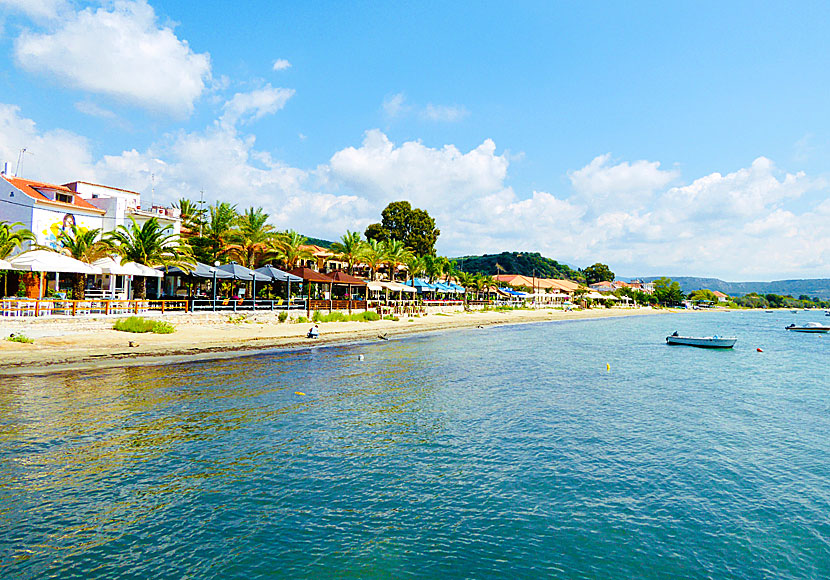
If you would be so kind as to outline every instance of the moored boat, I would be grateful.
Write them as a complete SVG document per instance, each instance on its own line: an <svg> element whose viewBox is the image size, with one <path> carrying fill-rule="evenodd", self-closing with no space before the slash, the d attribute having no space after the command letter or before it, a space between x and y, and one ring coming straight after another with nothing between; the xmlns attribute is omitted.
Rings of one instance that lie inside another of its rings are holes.
<svg viewBox="0 0 830 580"><path fill-rule="evenodd" d="M823 325L819 323L815 322L808 322L801 325L790 324L784 329L796 332L815 333L825 333L830 332L830 326Z"/></svg>
<svg viewBox="0 0 830 580"><path fill-rule="evenodd" d="M666 337L667 344L674 345L683 345L707 348L732 348L736 342L738 338L730 337L721 337L716 335L707 337L691 337L681 336L676 332L671 335Z"/></svg>

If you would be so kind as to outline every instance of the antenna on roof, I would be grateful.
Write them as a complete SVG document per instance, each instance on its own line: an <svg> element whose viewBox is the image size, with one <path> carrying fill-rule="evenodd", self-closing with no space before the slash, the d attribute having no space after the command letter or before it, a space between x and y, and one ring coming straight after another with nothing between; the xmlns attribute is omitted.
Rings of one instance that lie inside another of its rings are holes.
<svg viewBox="0 0 830 580"><path fill-rule="evenodd" d="M20 149L15 173L15 177L20 177L20 169L24 155L24 154L28 153L33 156L33 153L29 152L26 147Z"/></svg>

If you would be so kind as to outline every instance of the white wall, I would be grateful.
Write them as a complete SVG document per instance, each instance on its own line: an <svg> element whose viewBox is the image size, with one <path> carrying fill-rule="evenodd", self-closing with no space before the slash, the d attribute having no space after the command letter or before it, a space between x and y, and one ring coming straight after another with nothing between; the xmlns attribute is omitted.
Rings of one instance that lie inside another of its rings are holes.
<svg viewBox="0 0 830 580"><path fill-rule="evenodd" d="M103 228L104 224L103 216L85 214L80 212L48 209L43 207L34 207L31 216L31 231L35 234L37 243L57 249L57 237L64 226L64 218L70 213L73 217L77 227L90 229Z"/></svg>

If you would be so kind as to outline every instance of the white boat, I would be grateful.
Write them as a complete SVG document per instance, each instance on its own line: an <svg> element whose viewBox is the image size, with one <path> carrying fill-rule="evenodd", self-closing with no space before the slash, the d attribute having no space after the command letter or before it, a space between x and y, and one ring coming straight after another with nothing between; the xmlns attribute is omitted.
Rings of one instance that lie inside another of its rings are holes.
<svg viewBox="0 0 830 580"><path fill-rule="evenodd" d="M707 337L689 337L681 336L676 332L671 335L666 337L667 344L674 345L685 345L706 348L732 348L736 342L738 338L730 337L721 337L716 335Z"/></svg>
<svg viewBox="0 0 830 580"><path fill-rule="evenodd" d="M785 329L796 332L817 333L825 333L830 332L830 326L823 325L819 323L815 322L808 322L800 325L791 324L785 327Z"/></svg>

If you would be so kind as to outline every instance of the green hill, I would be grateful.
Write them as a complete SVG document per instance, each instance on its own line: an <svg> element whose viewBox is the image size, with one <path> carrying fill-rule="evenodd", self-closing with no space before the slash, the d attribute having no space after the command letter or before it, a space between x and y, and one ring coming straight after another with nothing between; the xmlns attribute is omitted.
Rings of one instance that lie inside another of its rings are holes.
<svg viewBox="0 0 830 580"><path fill-rule="evenodd" d="M312 237L307 237L307 244L316 245L327 249L331 247L334 242L321 239Z"/></svg>
<svg viewBox="0 0 830 580"><path fill-rule="evenodd" d="M460 270L471 273L480 273L488 275L507 274L515 274L545 278L578 280L582 279L581 274L568 266L552 259L543 257L540 253L520 252L503 252L499 254L490 254L475 256L465 256L453 258L457 263ZM502 269L497 268L497 263Z"/></svg>
<svg viewBox="0 0 830 580"><path fill-rule="evenodd" d="M728 282L715 278L681 277L671 277L680 284L681 290L686 293L699 289L705 289L716 290L732 296L739 296L754 292L761 294L789 295L797 298L801 295L819 298L823 300L830 299L830 279L803 279L783 280L768 282ZM642 280L651 281L657 278L649 277Z"/></svg>

